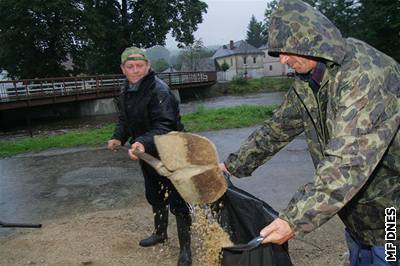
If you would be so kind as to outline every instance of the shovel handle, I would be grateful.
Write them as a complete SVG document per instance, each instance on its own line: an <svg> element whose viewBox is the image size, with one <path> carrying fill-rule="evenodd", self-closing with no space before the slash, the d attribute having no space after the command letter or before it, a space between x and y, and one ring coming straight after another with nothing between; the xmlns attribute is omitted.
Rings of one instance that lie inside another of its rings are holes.
<svg viewBox="0 0 400 266"><path fill-rule="evenodd" d="M140 159L146 162L147 163L156 170L158 174L162 175L167 177L172 175L172 171L171 173L160 160L147 153L141 151L137 149L133 150L132 153ZM124 146L116 146L114 150L114 151L125 150L123 151L127 151L131 148Z"/></svg>
<svg viewBox="0 0 400 266"><path fill-rule="evenodd" d="M7 228L40 228L43 226L40 224L34 224L16 223L9 223L0 221L0 227Z"/></svg>
<svg viewBox="0 0 400 266"><path fill-rule="evenodd" d="M137 149L136 149L132 151L133 154L139 158L147 163L155 169L160 175L168 177L168 176L172 175L172 171L171 173L160 160L147 153L141 151Z"/></svg>

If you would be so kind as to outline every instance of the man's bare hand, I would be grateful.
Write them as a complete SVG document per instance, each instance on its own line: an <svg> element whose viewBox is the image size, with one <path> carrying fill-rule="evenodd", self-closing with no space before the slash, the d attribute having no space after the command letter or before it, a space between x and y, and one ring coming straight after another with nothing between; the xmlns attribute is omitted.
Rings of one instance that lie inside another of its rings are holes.
<svg viewBox="0 0 400 266"><path fill-rule="evenodd" d="M227 169L224 163L219 163L219 167L222 171L230 174L230 173Z"/></svg>
<svg viewBox="0 0 400 266"><path fill-rule="evenodd" d="M143 144L139 142L136 142L132 144L130 149L128 150L128 154L131 159L134 160L138 160L139 158L135 155L133 153L134 150L138 150L142 152L145 152L145 148Z"/></svg>
<svg viewBox="0 0 400 266"><path fill-rule="evenodd" d="M117 151L121 146L121 141L116 139L112 139L108 141L107 145L107 149L111 150L112 151Z"/></svg>
<svg viewBox="0 0 400 266"><path fill-rule="evenodd" d="M294 236L294 233L288 222L279 218L277 218L270 224L261 230L260 235L265 237L265 238L262 243L272 243L281 245L290 239Z"/></svg>

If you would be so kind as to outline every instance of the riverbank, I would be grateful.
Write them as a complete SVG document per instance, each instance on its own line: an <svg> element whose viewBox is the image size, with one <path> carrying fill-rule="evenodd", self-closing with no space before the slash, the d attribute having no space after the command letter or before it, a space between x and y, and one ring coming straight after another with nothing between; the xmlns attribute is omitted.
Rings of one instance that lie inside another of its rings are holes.
<svg viewBox="0 0 400 266"><path fill-rule="evenodd" d="M208 109L217 108L231 107L243 105L262 106L276 105L282 102L285 91L280 91L278 92L265 92L241 95L236 95L218 96L212 97L180 103L180 109L182 115L195 112L200 108ZM59 119L61 118L47 119L46 121L38 122L32 125L33 136L50 136L63 134L72 130L81 129L94 129L103 127L116 122L118 117L116 113L113 114L84 117ZM10 140L30 137L26 124L17 128L0 131L0 140Z"/></svg>
<svg viewBox="0 0 400 266"><path fill-rule="evenodd" d="M48 135L42 135L24 138L7 140L0 141L0 158L28 152L36 152L52 148L64 148L85 145L96 145L106 143L112 135L115 127L115 123L111 123L103 126L92 128L79 128L57 134L53 131ZM272 115L275 106L262 106L240 105L242 106L220 108L206 109L202 105L194 112L186 114L182 116L182 121L185 126L185 130L191 132L206 131L233 128L239 128L251 126L260 123Z"/></svg>

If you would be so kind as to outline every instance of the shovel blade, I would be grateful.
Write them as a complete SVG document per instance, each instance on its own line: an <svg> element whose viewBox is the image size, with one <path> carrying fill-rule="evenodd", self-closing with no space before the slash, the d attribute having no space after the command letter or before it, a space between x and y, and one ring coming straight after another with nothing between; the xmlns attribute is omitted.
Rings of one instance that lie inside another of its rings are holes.
<svg viewBox="0 0 400 266"><path fill-rule="evenodd" d="M223 174L218 165L219 161L215 145L211 141L204 137L195 134L183 132L173 132L163 135L155 136L154 141L160 156L161 160L167 169L174 173L169 177L180 194L188 202L194 204L201 204L214 202L224 194L227 188L227 184Z"/></svg>
<svg viewBox="0 0 400 266"><path fill-rule="evenodd" d="M227 188L227 184L225 180L221 176L220 170L218 167L200 166L198 167L194 167L181 169L174 172L169 178L177 189L180 194L184 200L192 204L201 204L212 203L218 200L225 192Z"/></svg>

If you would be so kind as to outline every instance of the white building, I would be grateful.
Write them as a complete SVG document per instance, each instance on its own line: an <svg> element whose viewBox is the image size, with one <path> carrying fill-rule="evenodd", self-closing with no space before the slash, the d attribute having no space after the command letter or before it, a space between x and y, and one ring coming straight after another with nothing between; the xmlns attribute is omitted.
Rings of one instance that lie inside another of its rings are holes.
<svg viewBox="0 0 400 266"><path fill-rule="evenodd" d="M218 72L218 80L231 80L236 77L260 77L264 76L263 57L264 53L260 50L242 40L236 42L232 41L227 45L224 45L219 48L212 57L219 66L220 68L225 62L230 68L224 72Z"/></svg>
<svg viewBox="0 0 400 266"><path fill-rule="evenodd" d="M277 76L286 75L289 73L293 72L293 70L289 68L286 64L281 64L279 61L279 57L273 57L268 55L268 49L266 45L264 45L259 48L264 54L263 62L264 66L264 75L267 76Z"/></svg>

